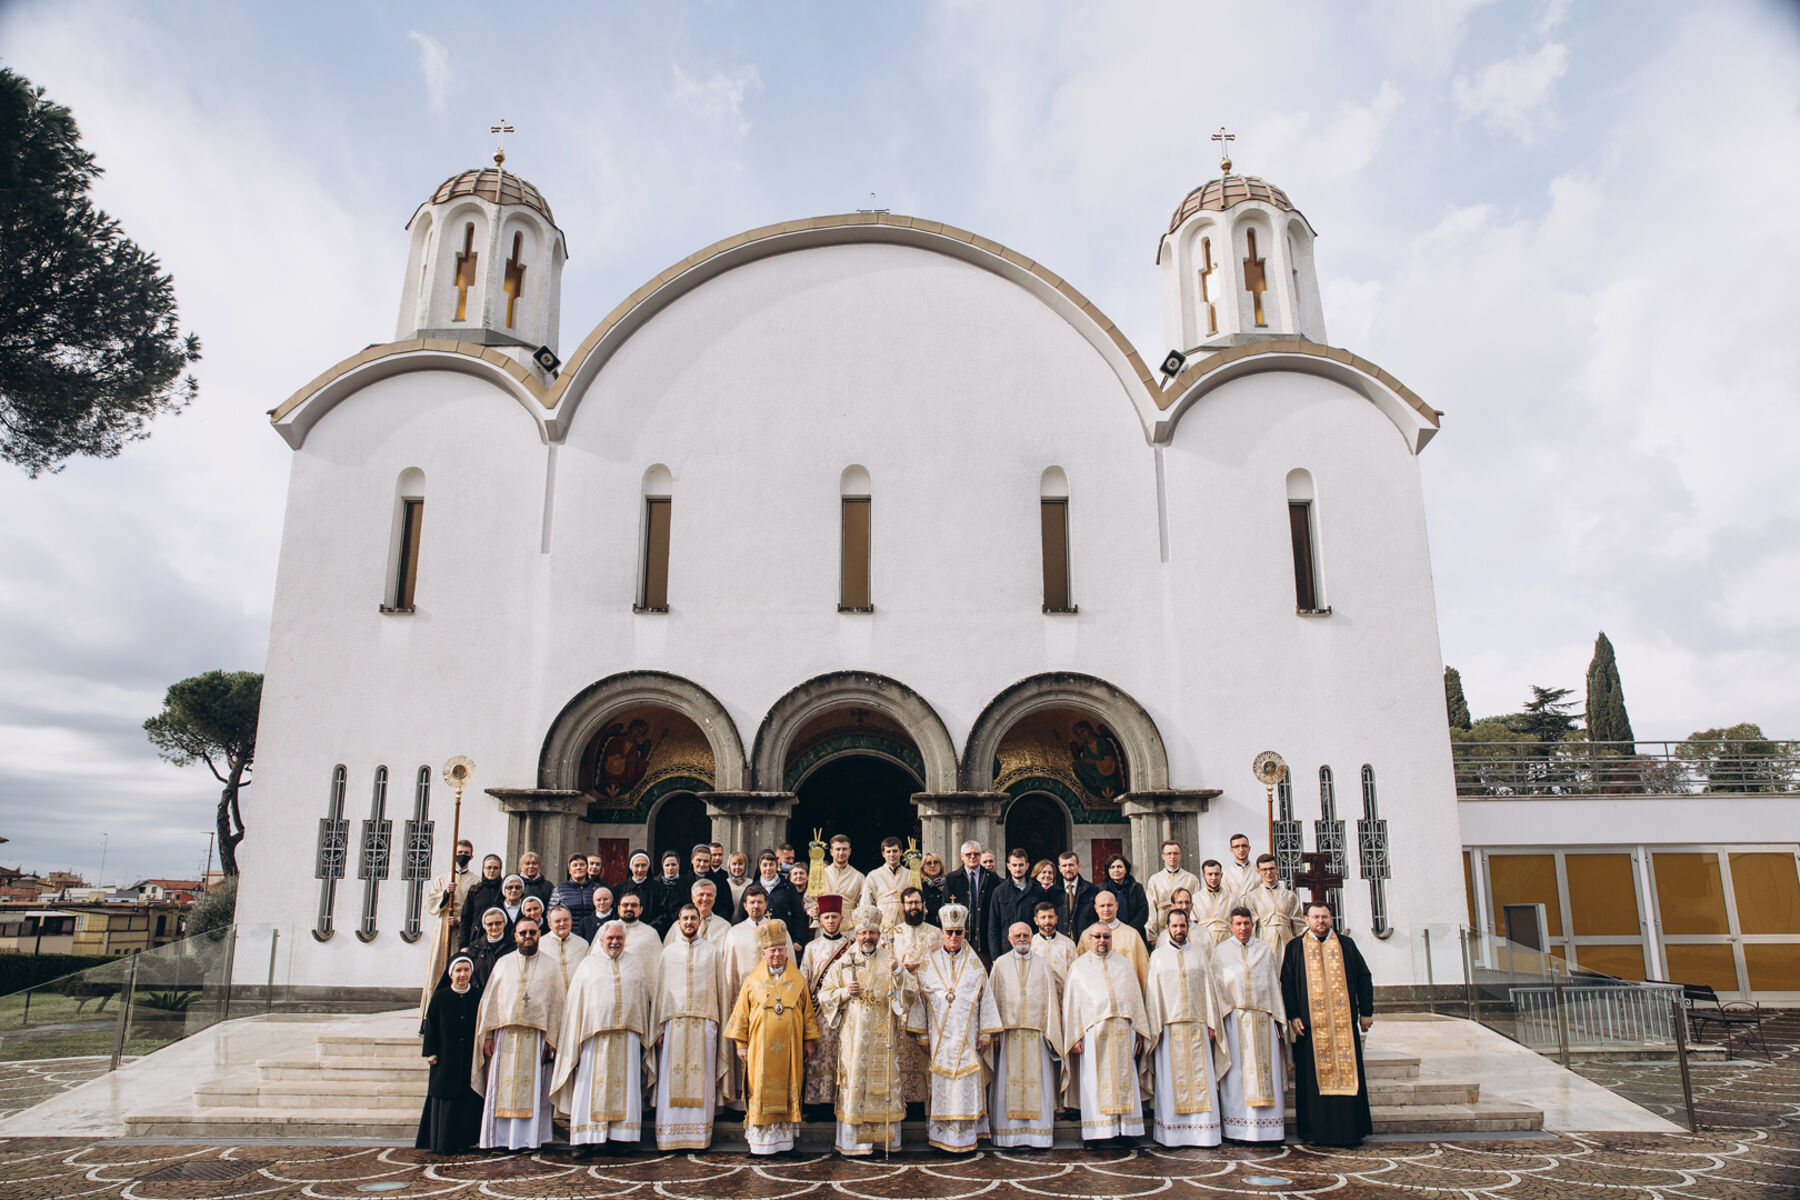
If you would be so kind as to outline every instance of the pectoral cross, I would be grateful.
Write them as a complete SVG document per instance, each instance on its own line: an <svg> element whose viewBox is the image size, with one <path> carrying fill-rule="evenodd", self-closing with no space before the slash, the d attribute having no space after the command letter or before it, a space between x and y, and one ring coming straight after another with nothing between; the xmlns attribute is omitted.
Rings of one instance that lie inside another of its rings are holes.
<svg viewBox="0 0 1800 1200"><path fill-rule="evenodd" d="M1211 136L1211 140L1220 144L1221 166L1222 173L1229 174L1232 168L1229 144L1235 140L1235 135L1228 133L1225 126L1221 126L1218 132Z"/></svg>
<svg viewBox="0 0 1800 1200"><path fill-rule="evenodd" d="M1307 869L1293 874L1292 885L1296 888L1304 886L1309 890L1309 903L1322 901L1326 892L1341 887L1345 876L1330 867L1331 854L1323 852L1311 852L1302 856Z"/></svg>
<svg viewBox="0 0 1800 1200"><path fill-rule="evenodd" d="M468 292L474 285L478 255L473 248L474 227L472 223L465 227L464 249L455 255L455 284L458 292L454 321L465 321Z"/></svg>
<svg viewBox="0 0 1800 1200"><path fill-rule="evenodd" d="M1263 295L1267 286L1264 258L1258 256L1255 229L1245 230L1248 242L1248 255L1243 260L1243 267L1245 287L1252 294L1254 323L1258 327L1266 325Z"/></svg>

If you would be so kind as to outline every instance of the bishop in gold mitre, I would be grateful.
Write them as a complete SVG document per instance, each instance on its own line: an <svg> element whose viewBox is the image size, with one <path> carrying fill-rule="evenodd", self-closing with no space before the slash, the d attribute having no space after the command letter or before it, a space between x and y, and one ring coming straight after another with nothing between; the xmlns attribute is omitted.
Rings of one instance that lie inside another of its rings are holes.
<svg viewBox="0 0 1800 1200"><path fill-rule="evenodd" d="M767 922L759 929L757 941L763 955L763 965L743 982L724 1032L746 1068L747 1099L744 1134L753 1155L769 1155L792 1150L800 1123L805 1062L822 1034L810 992L798 969L789 960L787 931L779 922Z"/></svg>

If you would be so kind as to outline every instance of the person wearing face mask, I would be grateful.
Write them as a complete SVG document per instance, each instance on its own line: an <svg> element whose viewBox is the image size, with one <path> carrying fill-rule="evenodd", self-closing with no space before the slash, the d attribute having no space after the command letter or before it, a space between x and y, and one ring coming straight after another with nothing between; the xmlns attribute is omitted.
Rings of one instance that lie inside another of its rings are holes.
<svg viewBox="0 0 1800 1200"><path fill-rule="evenodd" d="M460 918L474 880L470 867L473 855L472 843L465 838L456 844L452 869L432 878L427 890L425 911L436 916L428 963L427 979L422 991L420 1014L423 1022L453 954L462 944Z"/></svg>
<svg viewBox="0 0 1800 1200"><path fill-rule="evenodd" d="M465 903L459 903L461 930L460 946L473 946L481 935L483 917L488 908L501 904L503 861L499 855L487 854L482 860L480 877L475 880L468 890Z"/></svg>
<svg viewBox="0 0 1800 1200"><path fill-rule="evenodd" d="M479 1139L483 1097L469 1085L481 991L473 982L474 964L469 956L460 954L450 960L445 974L436 986L422 1025L422 1054L430 1066L427 1094L414 1147L445 1155L465 1153Z"/></svg>
<svg viewBox="0 0 1800 1200"><path fill-rule="evenodd" d="M480 1143L482 1149L536 1150L553 1137L551 1087L556 1044L561 1038L566 989L559 967L538 953L540 929L534 920L522 916L513 929L517 951L497 961L484 987L477 1020L476 1053L471 1066L471 1084L481 1089L484 1098Z"/></svg>

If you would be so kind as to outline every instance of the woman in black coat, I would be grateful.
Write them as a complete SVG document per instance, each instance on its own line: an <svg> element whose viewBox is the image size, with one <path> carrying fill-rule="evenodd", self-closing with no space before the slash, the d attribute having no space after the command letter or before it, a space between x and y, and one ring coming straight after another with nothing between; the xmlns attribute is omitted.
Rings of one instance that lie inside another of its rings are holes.
<svg viewBox="0 0 1800 1200"><path fill-rule="evenodd" d="M480 918L480 932L473 943L463 948L462 953L471 959L474 983L477 989L484 987L494 965L500 957L513 952L516 946L503 910L493 906Z"/></svg>
<svg viewBox="0 0 1800 1200"><path fill-rule="evenodd" d="M424 1023L422 1054L430 1065L428 1090L414 1146L440 1154L460 1154L474 1147L479 1140L484 1097L471 1086L471 1071L481 990L473 981L474 963L468 955L459 954L452 960L429 1005Z"/></svg>
<svg viewBox="0 0 1800 1200"><path fill-rule="evenodd" d="M1130 862L1121 855L1115 854L1108 860L1105 870L1106 878L1099 886L1114 893L1118 901L1118 919L1143 937L1148 915L1147 897L1143 886L1132 876Z"/></svg>

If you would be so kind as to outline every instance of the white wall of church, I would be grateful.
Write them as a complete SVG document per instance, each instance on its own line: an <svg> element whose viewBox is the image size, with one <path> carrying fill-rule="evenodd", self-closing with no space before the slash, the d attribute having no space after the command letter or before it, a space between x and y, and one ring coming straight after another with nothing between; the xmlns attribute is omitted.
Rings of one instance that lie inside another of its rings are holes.
<svg viewBox="0 0 1800 1200"><path fill-rule="evenodd" d="M959 753L980 710L1003 688L1040 671L1085 671L1126 690L1152 714L1168 747L1172 788L1222 788L1192 853L1222 858L1232 831L1264 841L1264 794L1248 773L1255 752L1275 748L1295 767L1298 816L1317 816L1316 767L1332 764L1354 865L1362 763L1374 765L1393 844L1389 943L1368 937L1368 888L1348 882L1349 919L1381 984L1411 981L1408 928L1461 911L1462 884L1418 468L1396 428L1360 395L1308 374L1263 374L1223 385L1184 415L1164 456L1169 553L1162 556L1156 456L1118 379L1076 330L1019 287L977 267L913 247L861 244L796 251L736 268L679 299L622 345L577 403L565 444L547 450L519 403L474 377L437 371L390 377L350 397L324 416L295 454L272 634L239 920L294 924L293 983L417 984L427 948L400 943L405 897L398 850L417 766L468 753L481 773L462 815L479 853L504 848L507 822L483 787L536 787L538 753L556 713L581 689L614 672L657 669L690 678L724 703L747 749L774 701L811 676L854 668L888 675L920 693L944 721ZM354 937L363 891L353 861L337 892L335 937L323 947L307 936L319 890L309 870L335 764L348 767L352 856L376 765L387 764L397 853L371 944ZM851 464L867 469L873 503L873 614L837 612L840 478ZM409 467L425 473L426 503L416 614L378 613L391 545L395 481ZM1296 617L1284 480L1298 466L1315 477L1328 617ZM1075 615L1042 614L1039 502L1042 475L1054 465L1068 477ZM667 614L635 613L644 473L658 463L669 470L672 528ZM441 869L449 838L449 794L433 790Z"/></svg>

